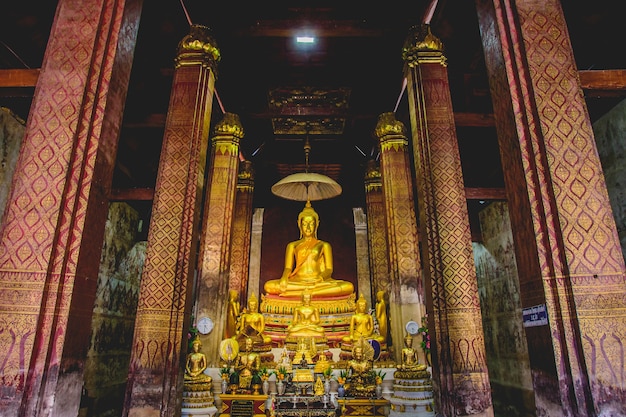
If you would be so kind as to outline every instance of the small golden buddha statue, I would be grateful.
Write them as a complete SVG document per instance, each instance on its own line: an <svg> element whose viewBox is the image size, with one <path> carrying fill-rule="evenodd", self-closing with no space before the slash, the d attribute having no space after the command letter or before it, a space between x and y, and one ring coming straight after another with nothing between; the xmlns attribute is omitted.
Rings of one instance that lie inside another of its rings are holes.
<svg viewBox="0 0 626 417"><path fill-rule="evenodd" d="M244 351L240 351L237 357L234 368L239 373L239 388L249 390L253 375L260 369L261 360L260 362L260 357L257 353L252 351L253 346L253 342L251 338L246 338Z"/></svg>
<svg viewBox="0 0 626 417"><path fill-rule="evenodd" d="M374 323L372 315L369 314L367 308L367 302L362 293L356 303L356 308L355 312L351 318L350 325L350 335L343 337L343 341L348 342L352 342L364 338L368 340L374 339L381 343L386 339L380 335L374 333Z"/></svg>
<svg viewBox="0 0 626 417"><path fill-rule="evenodd" d="M203 372L207 369L207 360L205 354L200 351L202 344L197 334L192 341L192 351L187 356L184 377L184 384L188 389L190 385L199 384L204 384L209 387L211 386L212 378ZM196 390L195 388L190 390Z"/></svg>
<svg viewBox="0 0 626 417"><path fill-rule="evenodd" d="M370 344L364 338L360 338L353 347L352 354L352 359L348 361L348 377L346 387L350 395L357 397L369 397L375 395L375 390L376 382L374 373L372 372L374 351Z"/></svg>
<svg viewBox="0 0 626 417"><path fill-rule="evenodd" d="M349 295L353 293L354 288L352 283L332 278L333 266L332 248L328 242L317 239L317 231L319 224L319 217L308 201L298 217L298 225L300 232L300 239L289 243L286 248L284 270L280 279L272 280L265 283L264 288L266 293L289 297L299 296L307 287L314 296L334 296Z"/></svg>
<svg viewBox="0 0 626 417"><path fill-rule="evenodd" d="M229 338L235 336L237 333L237 321L240 314L240 308L239 295L238 291L234 290L229 290L229 300L227 310L227 316L225 330L225 338Z"/></svg>
<svg viewBox="0 0 626 417"><path fill-rule="evenodd" d="M385 342L388 336L389 322L387 312L387 307L385 299L385 291L377 291L376 298L376 306L375 310L379 328L379 333Z"/></svg>
<svg viewBox="0 0 626 417"><path fill-rule="evenodd" d="M246 338L252 338L255 343L271 343L271 338L263 333L265 328L265 318L258 310L258 299L253 293L249 298L247 308L238 318L238 323L235 337L239 340Z"/></svg>
<svg viewBox="0 0 626 417"><path fill-rule="evenodd" d="M408 333L404 338L404 342L405 346L402 350L401 359L402 357L402 363L399 368L403 370L407 370L422 371L426 369L426 365L419 363L418 356L416 349L412 347L413 337Z"/></svg>
<svg viewBox="0 0 626 417"><path fill-rule="evenodd" d="M292 372L292 366L291 361L289 357L288 352L286 347L284 347L281 353L281 355L278 362L277 363L276 367L277 369L282 367L283 368L288 372Z"/></svg>
<svg viewBox="0 0 626 417"><path fill-rule="evenodd" d="M318 355L318 359L315 364L314 368L314 372L317 373L324 373L327 369L331 368L331 363L324 352L322 352Z"/></svg>
<svg viewBox="0 0 626 417"><path fill-rule="evenodd" d="M298 340L297 350L296 350L292 364L295 365L306 366L313 363L312 357L313 357L312 351L315 346L313 342L310 338L300 337Z"/></svg>
<svg viewBox="0 0 626 417"><path fill-rule="evenodd" d="M294 308L294 312L292 322L288 327L287 330L288 337L323 337L325 332L324 328L318 324L320 321L320 317L319 310L315 307L311 305L311 294L307 288L302 293L302 304Z"/></svg>

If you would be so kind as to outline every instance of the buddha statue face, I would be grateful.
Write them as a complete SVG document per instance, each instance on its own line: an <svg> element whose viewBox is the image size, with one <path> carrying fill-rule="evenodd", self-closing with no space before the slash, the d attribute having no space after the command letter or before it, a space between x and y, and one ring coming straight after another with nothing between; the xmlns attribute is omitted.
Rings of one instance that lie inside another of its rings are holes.
<svg viewBox="0 0 626 417"><path fill-rule="evenodd" d="M257 312L258 307L258 303L256 299L254 298L250 298L248 302L248 308L250 312Z"/></svg>
<svg viewBox="0 0 626 417"><path fill-rule="evenodd" d="M245 341L245 350L249 352L250 351L252 350L253 344L253 340L250 338L246 338Z"/></svg>
<svg viewBox="0 0 626 417"><path fill-rule="evenodd" d="M302 295L302 299L303 305L307 306L310 305L311 299L311 294L307 291L305 291Z"/></svg>
<svg viewBox="0 0 626 417"><path fill-rule="evenodd" d="M317 228L319 224L319 217L313 208L308 205L298 214L298 226L300 230L300 237L317 237Z"/></svg>
<svg viewBox="0 0 626 417"><path fill-rule="evenodd" d="M360 347L355 347L354 352L354 358L358 361L362 360L363 358L363 349Z"/></svg>
<svg viewBox="0 0 626 417"><path fill-rule="evenodd" d="M362 297L357 300L357 307L356 305L357 312L361 313L365 313L367 310L367 301L363 298Z"/></svg>
<svg viewBox="0 0 626 417"><path fill-rule="evenodd" d="M197 340L192 343L192 349L194 353L198 353L200 350L201 346L201 342L198 340Z"/></svg>
<svg viewBox="0 0 626 417"><path fill-rule="evenodd" d="M412 341L413 341L412 337L408 336L406 336L405 339L405 343L406 347L411 348L412 346Z"/></svg>

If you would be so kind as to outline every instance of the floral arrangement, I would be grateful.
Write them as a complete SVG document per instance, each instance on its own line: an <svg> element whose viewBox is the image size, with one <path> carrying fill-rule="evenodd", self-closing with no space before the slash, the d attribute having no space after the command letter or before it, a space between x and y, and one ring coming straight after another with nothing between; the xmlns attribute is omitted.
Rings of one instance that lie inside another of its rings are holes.
<svg viewBox="0 0 626 417"><path fill-rule="evenodd" d="M380 370L375 370L374 372L376 384L378 385L382 384L383 381L386 375L386 373L379 369Z"/></svg>
<svg viewBox="0 0 626 417"><path fill-rule="evenodd" d="M191 324L190 328L189 328L187 336L188 346L188 350L191 351L193 347L192 342L198 334L198 329L196 328L194 324ZM192 315L191 319L191 323L195 323L194 322L194 318Z"/></svg>
<svg viewBox="0 0 626 417"><path fill-rule="evenodd" d="M325 378L326 379L330 378L332 374L332 368L329 366L323 370L322 374Z"/></svg>
<svg viewBox="0 0 626 417"><path fill-rule="evenodd" d="M277 376L276 377L276 378L281 381L285 379L287 375L287 370L284 366L280 366L272 373Z"/></svg>
<svg viewBox="0 0 626 417"><path fill-rule="evenodd" d="M418 333L422 336L421 346L425 354L428 355L430 352L430 337L427 325L427 320L428 316L424 315L422 318L422 326L418 329Z"/></svg>
<svg viewBox="0 0 626 417"><path fill-rule="evenodd" d="M263 382L264 381L268 380L271 374L268 371L266 367L262 366L257 373Z"/></svg>
<svg viewBox="0 0 626 417"><path fill-rule="evenodd" d="M220 369L220 374L223 380L224 379L228 379L230 375L231 372L230 367L224 367Z"/></svg>
<svg viewBox="0 0 626 417"><path fill-rule="evenodd" d="M336 377L338 383L342 385L346 382L347 378L347 371L345 370L341 370L339 376Z"/></svg>

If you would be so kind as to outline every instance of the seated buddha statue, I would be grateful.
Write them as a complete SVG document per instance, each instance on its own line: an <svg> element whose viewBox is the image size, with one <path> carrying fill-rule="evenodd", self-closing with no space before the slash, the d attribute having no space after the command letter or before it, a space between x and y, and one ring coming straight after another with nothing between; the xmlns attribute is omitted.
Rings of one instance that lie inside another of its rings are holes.
<svg viewBox="0 0 626 417"><path fill-rule="evenodd" d="M356 397L368 397L374 395L376 382L375 375L372 371L373 367L372 357L374 353L372 347L362 337L354 344L352 355L352 359L348 361L348 374L346 388L349 394Z"/></svg>
<svg viewBox="0 0 626 417"><path fill-rule="evenodd" d="M340 296L353 294L354 288L352 283L332 278L333 266L332 248L328 242L317 239L317 231L319 224L319 216L311 206L310 202L307 202L305 207L298 216L298 225L300 232L300 239L289 243L286 248L283 274L280 279L270 280L264 284L265 293L289 297L299 296L306 287L314 296Z"/></svg>
<svg viewBox="0 0 626 417"><path fill-rule="evenodd" d="M247 309L244 312L240 314L236 328L236 333L235 337L238 341L242 341L247 338L252 338L255 344L271 342L271 338L263 333L265 328L265 320L263 314L259 313L258 308L258 300L254 294L249 297Z"/></svg>
<svg viewBox="0 0 626 417"><path fill-rule="evenodd" d="M402 350L401 356L402 362L399 369L403 370L414 371L422 371L426 369L426 365L419 363L417 350L412 347L413 337L409 334L407 334L404 339L405 346Z"/></svg>
<svg viewBox="0 0 626 417"><path fill-rule="evenodd" d="M287 328L287 333L288 337L314 337L323 337L325 332L324 328L318 324L320 321L320 317L319 310L315 307L311 305L311 294L306 288L302 293L302 304L294 308L294 312L292 322Z"/></svg>
<svg viewBox="0 0 626 417"><path fill-rule="evenodd" d="M350 325L350 334L343 337L343 341L348 342L352 342L360 339L361 338L368 340L374 339L381 343L383 343L385 339L384 337L374 332L374 321L372 315L368 313L367 306L367 302L362 293L356 303L356 308L355 312L351 318Z"/></svg>
<svg viewBox="0 0 626 417"><path fill-rule="evenodd" d="M244 351L240 351L237 357L234 367L239 375L239 388L249 390L253 375L259 371L261 362L260 361L260 357L257 353L252 351L253 343L251 338L247 338L245 341Z"/></svg>
<svg viewBox="0 0 626 417"><path fill-rule="evenodd" d="M210 389L212 380L211 376L204 373L207 367L207 360L205 354L200 351L202 344L197 334L192 341L192 351L187 356L184 377L184 384L186 388L198 384L202 384L206 385L207 389ZM189 390L197 390L192 388Z"/></svg>

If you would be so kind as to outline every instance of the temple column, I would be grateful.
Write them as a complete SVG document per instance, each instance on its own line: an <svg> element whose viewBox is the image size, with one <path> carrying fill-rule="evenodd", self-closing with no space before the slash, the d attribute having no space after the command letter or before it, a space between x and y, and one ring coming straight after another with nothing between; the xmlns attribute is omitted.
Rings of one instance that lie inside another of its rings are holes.
<svg viewBox="0 0 626 417"><path fill-rule="evenodd" d="M232 230L238 174L239 158L239 142L245 134L237 114L225 113L223 119L215 126L215 133L211 141L211 157L207 179L204 214L199 256L196 307L199 320L207 316L213 321L214 327L209 335L200 335L209 365L215 367L219 366L219 345L222 339L225 325L225 314L228 300L231 234Z"/></svg>
<svg viewBox="0 0 626 417"><path fill-rule="evenodd" d="M108 207L108 198L141 10L141 2L129 0L112 3L99 0L71 1L59 0L14 174L0 231L0 356L2 378L0 406L3 415L30 416L77 415L79 407L86 353L88 349L99 262Z"/></svg>
<svg viewBox="0 0 626 417"><path fill-rule="evenodd" d="M252 211L252 202L254 187L254 173L251 161L243 160L240 164L237 184L236 188L235 207L233 222L230 253L230 269L229 290L236 290L239 294L241 303L245 305L247 299L248 277L250 253Z"/></svg>
<svg viewBox="0 0 626 417"><path fill-rule="evenodd" d="M371 283L369 265L368 240L367 235L367 218L362 208L353 208L353 213L355 232L357 271L358 294L364 296L370 306L374 306L375 302L372 298L371 287Z"/></svg>
<svg viewBox="0 0 626 417"><path fill-rule="evenodd" d="M411 29L403 49L412 131L412 136L422 235L428 288L429 306L432 310L429 327L432 331L431 346L437 347L433 351L435 381L438 386L438 410L445 415L493 415L489 381L486 364L482 323L468 214L446 64L442 42L433 36L427 24Z"/></svg>
<svg viewBox="0 0 626 417"><path fill-rule="evenodd" d="M405 332L405 323L410 320L420 323L424 313L423 298L423 286L420 271L420 261L417 224L408 149L408 140L405 126L395 118L394 113L384 113L378 117L375 133L380 142L380 169L383 187L389 259L389 277L390 287L389 299L391 324L390 335L396 343L403 340ZM400 361L401 348L395 348L396 362Z"/></svg>
<svg viewBox="0 0 626 417"><path fill-rule="evenodd" d="M624 373L626 334L626 285L624 261L590 122L561 5L558 0L534 1L478 1L479 20L489 78L502 161L507 168L504 172L519 273L522 308L544 306L547 311L547 325L526 328L537 415L556 408L564 415L586 416L607 415L626 415L626 394Z"/></svg>
<svg viewBox="0 0 626 417"><path fill-rule="evenodd" d="M255 294L260 300L260 277L261 255L262 236L263 226L263 220L264 208L258 208L254 210L252 220L250 246L249 275L248 273L248 287L246 292L248 295Z"/></svg>
<svg viewBox="0 0 626 417"><path fill-rule="evenodd" d="M389 273L388 250L385 211L385 206L380 171L375 161L368 161L365 177L365 187L366 205L370 268L372 279L372 284L375 294L379 291L384 291L390 295L391 287Z"/></svg>
<svg viewBox="0 0 626 417"><path fill-rule="evenodd" d="M183 361L186 353L186 334L189 324L194 265L210 121L216 69L219 53L207 27L194 25L179 44L157 178L144 268L142 276L124 413L129 416L158 415L174 415L181 398Z"/></svg>

